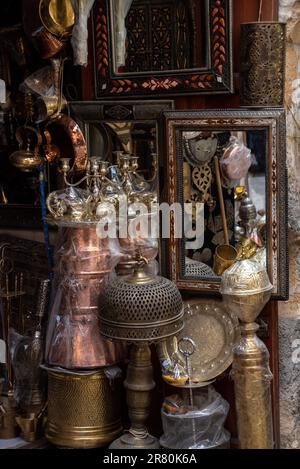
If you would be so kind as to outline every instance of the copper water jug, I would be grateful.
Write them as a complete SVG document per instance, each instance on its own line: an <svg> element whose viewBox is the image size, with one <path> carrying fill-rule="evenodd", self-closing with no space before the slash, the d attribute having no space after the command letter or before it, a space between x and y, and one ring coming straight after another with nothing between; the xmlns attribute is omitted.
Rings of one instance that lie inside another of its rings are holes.
<svg viewBox="0 0 300 469"><path fill-rule="evenodd" d="M122 361L124 348L123 347L101 337L99 330L99 295L109 279L109 275L119 258L111 249L111 240L98 238L95 225L82 226L76 227L66 227L61 229L61 234L56 253L56 282L58 286L53 303L47 333L46 356L48 364L72 369L79 368L93 368L113 365Z"/></svg>

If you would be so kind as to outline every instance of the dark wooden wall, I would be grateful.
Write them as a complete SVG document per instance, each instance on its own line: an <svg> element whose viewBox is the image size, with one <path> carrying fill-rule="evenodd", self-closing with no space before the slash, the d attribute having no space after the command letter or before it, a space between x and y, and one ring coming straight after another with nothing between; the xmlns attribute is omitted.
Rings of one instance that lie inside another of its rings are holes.
<svg viewBox="0 0 300 469"><path fill-rule="evenodd" d="M176 109L199 109L234 108L239 107L239 61L240 39L240 24L244 22L253 22L258 20L260 3L260 0L233 0L233 57L234 73L235 93L231 95L203 96L185 96L175 98L175 105ZM270 352L270 363L274 378L272 384L273 412L274 434L275 446L279 447L280 430L279 425L279 388L278 365L278 311L276 302L270 302L262 313L262 317L269 328L262 338L266 344ZM235 409L234 408L234 395L233 384L228 372L223 379L217 381L215 385L216 388L230 404L231 408L226 425L232 436L232 447L238 447ZM82 100L94 100L94 76L92 59L93 53L92 39L90 34L89 47L89 64L87 68L83 70L82 89ZM155 367L155 378L158 383L152 415L154 416L151 420L150 425L155 433L159 433L159 412L160 402L163 393L167 391L160 379L159 367ZM261 20L268 21L276 21L278 18L278 0L264 0L262 3L262 13ZM168 389L171 393L175 390Z"/></svg>

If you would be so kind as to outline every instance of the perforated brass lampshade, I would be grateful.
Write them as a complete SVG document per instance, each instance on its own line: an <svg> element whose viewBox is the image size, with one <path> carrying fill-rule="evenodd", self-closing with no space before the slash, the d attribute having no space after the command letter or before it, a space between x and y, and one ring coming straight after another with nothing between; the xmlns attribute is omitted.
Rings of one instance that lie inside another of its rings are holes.
<svg viewBox="0 0 300 469"><path fill-rule="evenodd" d="M122 277L114 279L104 291L101 302L102 308L100 323L101 334L110 339L125 341L133 343L140 342L156 342L179 333L183 328L183 304L181 296L175 284L163 277L149 274L145 271L143 265L139 265L131 276L127 277Z"/></svg>

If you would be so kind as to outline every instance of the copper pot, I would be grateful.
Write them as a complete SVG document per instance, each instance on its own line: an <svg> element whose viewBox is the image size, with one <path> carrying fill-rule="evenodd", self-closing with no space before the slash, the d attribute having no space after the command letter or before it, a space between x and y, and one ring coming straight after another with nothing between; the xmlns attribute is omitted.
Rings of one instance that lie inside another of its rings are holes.
<svg viewBox="0 0 300 469"><path fill-rule="evenodd" d="M98 325L99 319L99 296L109 279L108 275L114 266L115 261L109 250L108 240L98 238L95 226L74 228L63 228L61 234L61 241L57 250L57 277L59 277L59 288L52 308L47 337L47 360L48 364L72 369L77 368L93 368L113 365L122 361L124 347L102 338L100 334Z"/></svg>
<svg viewBox="0 0 300 469"><path fill-rule="evenodd" d="M34 46L38 52L41 58L48 59L59 53L62 50L66 43L57 37L52 34L46 29L41 20L39 13L39 8L40 0L23 0L23 9L24 13L23 18L23 24L25 33L27 34Z"/></svg>

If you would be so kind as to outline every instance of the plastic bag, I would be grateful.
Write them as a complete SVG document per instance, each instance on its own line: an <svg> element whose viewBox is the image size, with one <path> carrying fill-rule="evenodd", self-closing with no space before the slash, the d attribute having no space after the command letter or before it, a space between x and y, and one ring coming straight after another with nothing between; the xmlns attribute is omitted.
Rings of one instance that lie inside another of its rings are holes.
<svg viewBox="0 0 300 469"><path fill-rule="evenodd" d="M184 401L183 403L190 407L186 413L176 413L172 414L161 411L164 434L160 439L160 443L163 448L178 449L198 449L221 448L229 447L230 434L224 427L224 423L228 413L229 405L213 387L209 386L206 391L193 392L194 398L194 407L191 409L190 402Z"/></svg>
<svg viewBox="0 0 300 469"><path fill-rule="evenodd" d="M78 226L60 228L59 238L55 256L56 274L54 280L52 304L47 331L46 344L46 362L51 365L73 369L78 368L82 369L114 365L122 361L125 347L107 340L101 336L99 328L99 299L101 292L110 280L110 276L119 259L119 249L118 240L108 238L102 239L98 237L95 225L80 225Z"/></svg>
<svg viewBox="0 0 300 469"><path fill-rule="evenodd" d="M246 177L246 176L251 165L251 150L247 147L235 137L231 137L230 142L228 146L225 150L220 160L220 164L222 175L225 179L225 180L231 182L233 186L238 183L242 178Z"/></svg>

